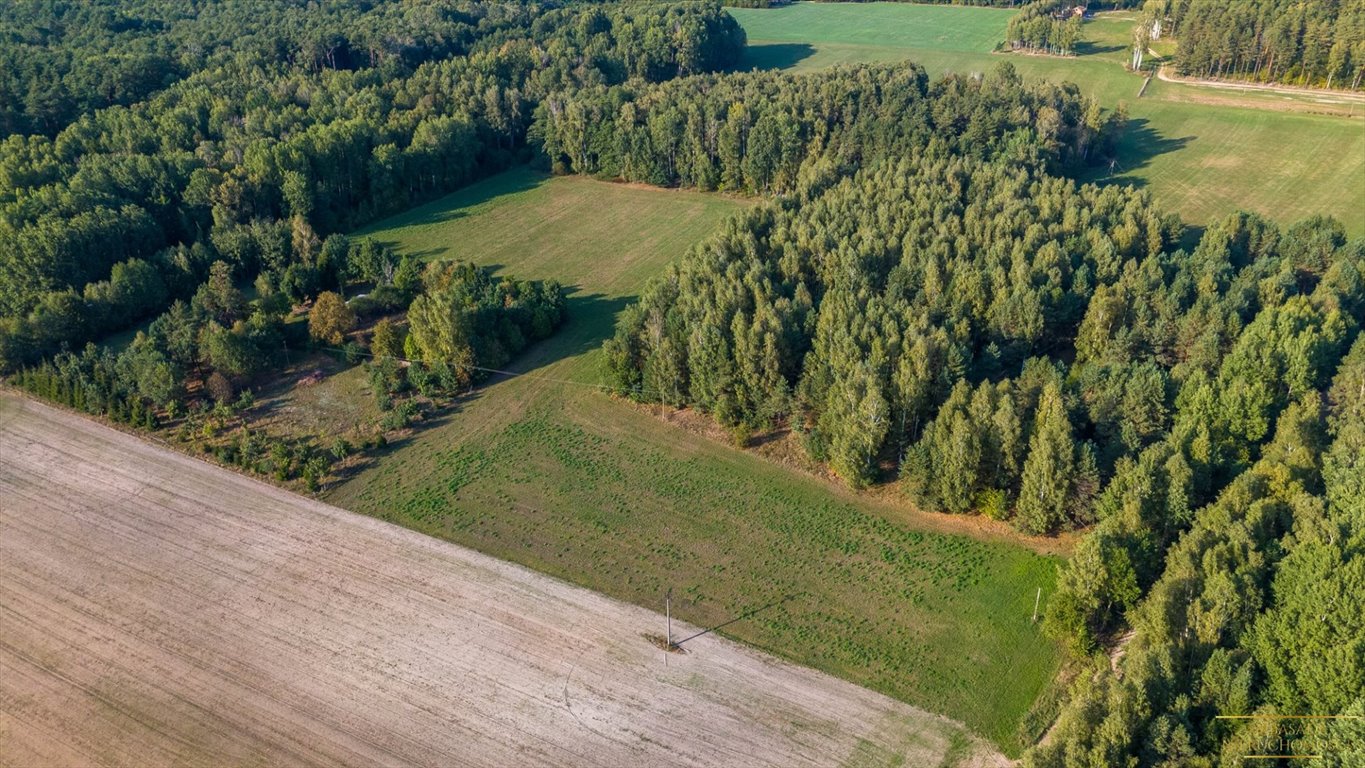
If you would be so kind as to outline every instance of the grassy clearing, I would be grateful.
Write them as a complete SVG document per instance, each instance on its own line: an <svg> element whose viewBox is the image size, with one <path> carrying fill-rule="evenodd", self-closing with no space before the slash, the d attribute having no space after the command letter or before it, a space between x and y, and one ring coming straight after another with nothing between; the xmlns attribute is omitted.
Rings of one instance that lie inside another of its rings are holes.
<svg viewBox="0 0 1365 768"><path fill-rule="evenodd" d="M950 8L893 3L849 4L799 3L776 9L730 9L749 34L751 50L747 66L804 70L844 63L914 60L934 73L987 71L1006 59L1026 76L1073 81L1110 108L1126 102L1133 123L1122 143L1115 170L1097 169L1089 180L1146 185L1163 208L1179 212L1189 224L1201 225L1241 208L1288 223L1316 214L1333 214L1355 234L1365 233L1365 107L1325 95L1242 92L1153 80L1142 99L1136 98L1143 79L1126 71L1132 20L1128 14L1104 14L1085 25L1079 57L1064 58L990 53L994 42L1003 38L1010 11L968 7ZM945 39L939 32L944 10L952 10L958 34Z"/></svg>
<svg viewBox="0 0 1365 768"><path fill-rule="evenodd" d="M815 48L853 44L857 47L988 53L1003 39L1007 24L1014 11L1007 9L976 8L951 5L908 5L897 3L798 3L778 9L730 9L731 14L743 25L752 43L756 41L782 41L808 44ZM765 46L756 46L751 55L766 56Z"/></svg>
<svg viewBox="0 0 1365 768"><path fill-rule="evenodd" d="M315 353L304 357L295 355L290 366L255 392L257 406L252 410L251 427L265 429L268 433L317 437L324 446L333 438L342 437L356 444L374 431L384 415L379 408L362 372L327 353ZM314 383L304 381L315 372L322 374L320 380Z"/></svg>
<svg viewBox="0 0 1365 768"><path fill-rule="evenodd" d="M662 267L712 230L742 203L717 196L617 185L581 178L544 178L517 170L380 225L367 233L412 253L466 258L526 277L557 279L572 287L569 324L515 362L525 376L494 381L465 402L459 411L382 458L328 494L330 501L503 557L625 600L658 608L665 589L675 589L675 614L696 625L714 625L773 602L773 606L725 629L733 637L960 720L1012 753L1019 752L1018 723L1058 669L1059 651L1029 622L1036 588L1050 593L1057 561L1013 544L926 531L896 505L843 491L814 477L664 422L648 411L601 393L600 346L620 308Z"/></svg>

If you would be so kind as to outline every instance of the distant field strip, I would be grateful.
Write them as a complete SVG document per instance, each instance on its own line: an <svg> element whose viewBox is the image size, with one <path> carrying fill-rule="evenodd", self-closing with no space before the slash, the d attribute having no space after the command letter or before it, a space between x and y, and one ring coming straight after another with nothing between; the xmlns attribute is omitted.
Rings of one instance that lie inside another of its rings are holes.
<svg viewBox="0 0 1365 768"><path fill-rule="evenodd" d="M790 665L712 635L688 643L689 653L668 658L642 636L665 631L663 617L416 533L299 497L45 406L0 393L0 708L0 764L18 766L138 765L726 766L735 765L1002 765L1005 760L958 724L819 673ZM679 635L696 628L677 622Z"/></svg>
<svg viewBox="0 0 1365 768"><path fill-rule="evenodd" d="M1011 11L985 8L883 3L801 3L774 9L729 9L747 31L751 43L745 67L805 70L858 62L915 61L933 74L986 72L1008 60L1024 76L1070 81L1111 109L1125 103L1132 121L1119 147L1117 166L1094 169L1088 180L1130 183L1148 187L1159 205L1182 216L1189 224L1202 225L1242 208L1288 224L1316 214L1334 215L1354 234L1365 234L1365 105L1327 93L1259 92L1155 80L1139 100L1142 78L1126 71L1133 21L1130 15L1104 14L1084 24L1078 57L1059 57L990 53L1003 36Z"/></svg>
<svg viewBox="0 0 1365 768"><path fill-rule="evenodd" d="M895 3L821 3L803 2L776 9L733 8L728 10L744 27L751 43L773 41L947 50L989 53L1003 40L1009 20L1016 11L1008 9L979 8L955 5L918 5Z"/></svg>

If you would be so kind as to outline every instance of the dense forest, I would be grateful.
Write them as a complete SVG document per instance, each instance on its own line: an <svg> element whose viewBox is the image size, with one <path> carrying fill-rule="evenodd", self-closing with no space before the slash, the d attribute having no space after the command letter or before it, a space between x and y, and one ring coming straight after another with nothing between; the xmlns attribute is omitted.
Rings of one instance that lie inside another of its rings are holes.
<svg viewBox="0 0 1365 768"><path fill-rule="evenodd" d="M243 54L202 69L134 106L108 108L80 118L54 136L13 135L0 144L0 268L8 278L0 286L0 370L9 370L158 313L174 298L188 299L215 261L225 261L238 281L263 274L296 303L335 283L335 252L322 247L325 237L450 190L526 157L525 134L539 100L560 90L635 80L658 80L731 66L742 50L743 32L716 4L594 6L577 8L441 1L418 5L377 4L369 13L423 27L427 15L443 16L463 30L467 53L415 65L360 56L358 69L319 68L316 59L298 57L293 26L263 27L260 35L276 35L273 58Z"/></svg>
<svg viewBox="0 0 1365 768"><path fill-rule="evenodd" d="M1179 74L1200 77L1242 79L1318 87L1360 89L1365 79L1365 4L1355 0L1324 0L1318 3L1295 0L1148 0L1141 24L1160 30L1163 26L1177 37L1178 47L1174 62Z"/></svg>
<svg viewBox="0 0 1365 768"><path fill-rule="evenodd" d="M1121 664L1103 659L1078 675L1056 731L1025 762L1036 767L1109 767L1115 765L1227 765L1251 753L1326 753L1315 765L1354 765L1365 759L1365 735L1352 720L1319 720L1287 732L1271 718L1250 723L1216 719L1219 715L1261 713L1365 714L1365 619L1359 602L1365 586L1365 338L1354 332L1361 318L1363 244L1341 248L1339 234L1317 221L1282 233L1263 222L1234 219L1209 234L1193 256L1190 275L1150 285L1162 302L1184 291L1182 281L1200 293L1190 316L1207 316L1230 344L1204 346L1214 354L1182 382L1170 435L1121 465L1096 504L1097 524L1070 559L1047 615L1047 627L1083 651L1131 626ZM1114 314L1116 329L1142 337L1160 325L1158 315ZM1251 320L1231 335L1226 324L1240 315Z"/></svg>
<svg viewBox="0 0 1365 768"><path fill-rule="evenodd" d="M1007 156L985 162L927 148L895 163L874 163L848 179L814 164L790 197L751 213L671 269L627 312L607 353L616 384L643 399L698 406L741 433L788 423L801 433L810 452L855 486L874 481L896 466L912 496L924 507L962 512L978 509L1038 533L1092 523L1101 483L1170 433L1197 428L1206 445L1198 472L1213 484L1247 464L1288 399L1322 384L1357 328L1361 305L1362 243L1348 242L1335 222L1309 222L1282 235L1264 221L1240 218L1209 230L1193 254L1168 251L1177 228L1136 191L1075 186ZM1288 321L1260 314L1315 284L1324 275L1323 302L1280 338L1262 339ZM1269 359L1253 342L1280 350Z"/></svg>
<svg viewBox="0 0 1365 768"><path fill-rule="evenodd" d="M621 315L603 354L612 390L630 399L700 409L745 442L752 434L790 429L811 456L854 487L884 482L918 508L990 516L1037 535L1085 528L1045 610L1045 629L1082 660L1054 731L1025 761L1044 766L1224 765L1271 735L1259 725L1214 719L1227 712L1365 712L1365 622L1353 597L1365 590L1365 243L1326 218L1285 227L1242 213L1190 233L1138 188L1081 184L1074 178L1109 154L1126 121L1069 85L1024 81L1008 63L983 76L930 78L916 65L856 66L805 74L728 72L742 57L745 35L717 3L645 4L200 0L44 1L5 6L0 23L0 369L29 391L121 422L222 436L253 397L242 385L277 368L291 349L329 350L365 367L386 426L404 427L426 398L461 391L566 320L560 285L500 278L463 261L426 264L345 232L519 162L538 161L554 171L763 197L667 269ZM1180 36L1178 66L1186 73L1359 87L1361 2L1149 2L1146 20ZM274 440L241 424L211 447L220 460L316 487L331 463L357 447ZM1039 2L1019 14L1010 36L1022 47L1069 51L1061 3ZM89 342L144 321L147 325L118 353ZM1344 723L1305 731L1304 743L1337 738Z"/></svg>
<svg viewBox="0 0 1365 768"><path fill-rule="evenodd" d="M969 78L950 77L931 84L922 69L914 65L838 69L798 76L762 72L681 78L658 84L630 83L619 86L586 88L542 103L531 134L555 170L600 175L655 184L780 195L796 190L803 165L814 156L843 166L902 155L927 145L977 159L1006 153L1023 159L1038 155L1053 170L1073 169L1102 154L1118 125L1092 100L1081 96L1074 85L1035 84L1025 89L1011 66L1005 65L983 83Z"/></svg>
<svg viewBox="0 0 1365 768"><path fill-rule="evenodd" d="M1073 89L1024 84L1007 63L983 79L947 78L929 86L898 68L867 67L788 78L785 94L741 102L768 105L727 143L726 116L707 107L741 103L732 89L767 87L765 75L731 75L729 88L699 77L656 86L655 93L703 94L700 98L615 99L621 120L588 119L598 132L567 152L569 168L641 178L781 192L782 198L747 215L671 269L628 311L607 351L616 385L645 399L698 406L741 433L789 422L803 433L808 449L855 486L875 481L888 461L914 476L940 406L967 376L977 381L1023 370L1031 383L1003 399L1018 432L1006 453L1021 460L1040 407L1065 420L1055 393L1063 373L1040 364L1044 355L1065 359L1095 288L1118 281L1126 262L1156 258L1178 232L1173 219L1159 217L1144 194L1119 188L1079 187L1047 171L1076 166L1118 126ZM660 112L642 114L636 103L666 103L674 125L717 125L715 147L734 146L712 155L684 129L681 141L663 148L649 136ZM953 493L950 508L965 512L988 489L1017 496L1021 466L989 488L954 472L972 488ZM1108 439L1099 448L1068 448L1067 462L1096 474L1124 451ZM1044 531L1082 520L1058 510L1075 502L1062 501L1025 527ZM922 484L925 506L945 507L938 488ZM793 107L800 93L826 95ZM690 175L667 173L682 166Z"/></svg>
<svg viewBox="0 0 1365 768"><path fill-rule="evenodd" d="M54 135L78 117L111 105L131 105L194 73L232 63L292 67L313 71L381 67L394 74L406 73L425 61L465 54L471 45L497 27L512 30L520 23L515 15L489 18L471 4L431 4L418 8L366 0L345 0L320 4L296 0L142 0L132 3L115 0L40 0L9 5L0 21L0 137L14 133Z"/></svg>

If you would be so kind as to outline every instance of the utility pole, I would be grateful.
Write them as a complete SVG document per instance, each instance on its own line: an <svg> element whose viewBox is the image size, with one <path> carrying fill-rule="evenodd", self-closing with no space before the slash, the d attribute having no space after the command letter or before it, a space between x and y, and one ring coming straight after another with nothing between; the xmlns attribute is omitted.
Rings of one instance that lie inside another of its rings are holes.
<svg viewBox="0 0 1365 768"><path fill-rule="evenodd" d="M666 651L671 651L673 646L671 638L671 598L672 588L670 587L667 592L666 597L666 614L667 624L666 647Z"/></svg>
<svg viewBox="0 0 1365 768"><path fill-rule="evenodd" d="M1035 605L1031 622L1036 623L1038 610L1041 594L1041 587L1038 587L1037 594L1035 600Z"/></svg>

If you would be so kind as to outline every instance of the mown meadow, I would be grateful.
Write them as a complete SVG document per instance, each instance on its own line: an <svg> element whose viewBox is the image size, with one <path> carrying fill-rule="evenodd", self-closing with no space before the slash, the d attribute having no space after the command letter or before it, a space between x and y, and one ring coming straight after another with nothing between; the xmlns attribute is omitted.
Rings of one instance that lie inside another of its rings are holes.
<svg viewBox="0 0 1365 768"><path fill-rule="evenodd" d="M564 329L513 362L519 376L497 378L467 397L454 413L415 435L327 494L330 501L493 554L637 604L660 609L665 591L673 588L675 616L701 626L718 624L754 609L771 606L723 630L732 637L965 722L1013 755L1036 733L1021 733L1021 723L1058 668L1061 654L1030 620L1038 588L1047 601L1058 561L1000 537L951 535L927 529L896 504L853 494L818 477L664 421L656 414L603 392L600 347L620 309L663 267L745 203L715 195L644 188L576 177L550 178L518 169L378 225L363 234L425 256L468 259L497 270L559 280L567 286L570 318Z"/></svg>

